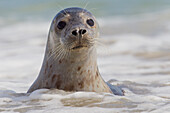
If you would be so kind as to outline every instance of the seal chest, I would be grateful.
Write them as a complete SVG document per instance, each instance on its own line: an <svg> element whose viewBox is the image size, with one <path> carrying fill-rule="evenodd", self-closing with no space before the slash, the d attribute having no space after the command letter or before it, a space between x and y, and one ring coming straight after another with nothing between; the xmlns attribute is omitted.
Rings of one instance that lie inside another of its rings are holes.
<svg viewBox="0 0 170 113"><path fill-rule="evenodd" d="M96 41L99 33L98 30L98 25L95 18L91 13L84 9L80 8L74 8L68 8L61 11L56 15L52 22L50 27L44 59L42 67L38 77L28 91L28 93L32 92L37 89L46 88L55 88L67 91L80 91L101 92L105 92L112 93L109 87L104 81L100 75L97 64Z"/></svg>

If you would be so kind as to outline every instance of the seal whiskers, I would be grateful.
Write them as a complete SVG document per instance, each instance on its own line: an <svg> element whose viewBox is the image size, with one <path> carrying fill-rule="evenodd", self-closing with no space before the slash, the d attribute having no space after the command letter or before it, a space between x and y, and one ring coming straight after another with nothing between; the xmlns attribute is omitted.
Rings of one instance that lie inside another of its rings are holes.
<svg viewBox="0 0 170 113"><path fill-rule="evenodd" d="M63 49L59 43L58 46L52 49L52 51L48 57L47 61L48 60L53 56L56 57L59 57L59 53L60 55L62 53L62 49Z"/></svg>

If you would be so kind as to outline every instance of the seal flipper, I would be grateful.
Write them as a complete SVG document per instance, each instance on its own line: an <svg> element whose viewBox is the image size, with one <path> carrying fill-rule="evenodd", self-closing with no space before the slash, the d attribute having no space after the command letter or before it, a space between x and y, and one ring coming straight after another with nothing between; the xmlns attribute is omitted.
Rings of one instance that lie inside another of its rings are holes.
<svg viewBox="0 0 170 113"><path fill-rule="evenodd" d="M124 96L124 92L120 87L112 85L112 84L106 82L109 87L113 93L113 94L121 96Z"/></svg>

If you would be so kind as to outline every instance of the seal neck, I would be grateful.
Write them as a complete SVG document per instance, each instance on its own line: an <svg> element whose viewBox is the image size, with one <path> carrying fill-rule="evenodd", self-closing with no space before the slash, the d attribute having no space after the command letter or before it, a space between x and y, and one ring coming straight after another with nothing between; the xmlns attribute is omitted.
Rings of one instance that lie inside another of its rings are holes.
<svg viewBox="0 0 170 113"><path fill-rule="evenodd" d="M54 74L59 74L63 76L67 76L68 78L72 78L74 76L79 76L81 74L83 76L87 76L82 74L84 73L80 71L84 71L85 73L83 74L88 74L85 72L91 72L90 76L91 75L95 75L97 70L97 55L96 48L89 48L91 49L87 49L76 51L71 51L68 56L63 58L64 59L57 58L57 59L53 56L48 59L48 58L46 55L43 63L43 67L45 68L44 72L40 72L45 76L48 76ZM46 51L47 52L49 51L50 50Z"/></svg>

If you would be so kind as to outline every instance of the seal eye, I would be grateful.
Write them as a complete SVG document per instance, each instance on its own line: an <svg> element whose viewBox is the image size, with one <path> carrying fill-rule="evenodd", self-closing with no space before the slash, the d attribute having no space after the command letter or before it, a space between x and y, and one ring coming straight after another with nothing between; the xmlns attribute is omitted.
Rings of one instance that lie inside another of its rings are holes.
<svg viewBox="0 0 170 113"><path fill-rule="evenodd" d="M59 28L57 29L62 29L66 26L66 22L62 21L60 21L57 26Z"/></svg>
<svg viewBox="0 0 170 113"><path fill-rule="evenodd" d="M94 21L91 19L89 19L86 21L88 25L92 27L93 25L94 27Z"/></svg>

